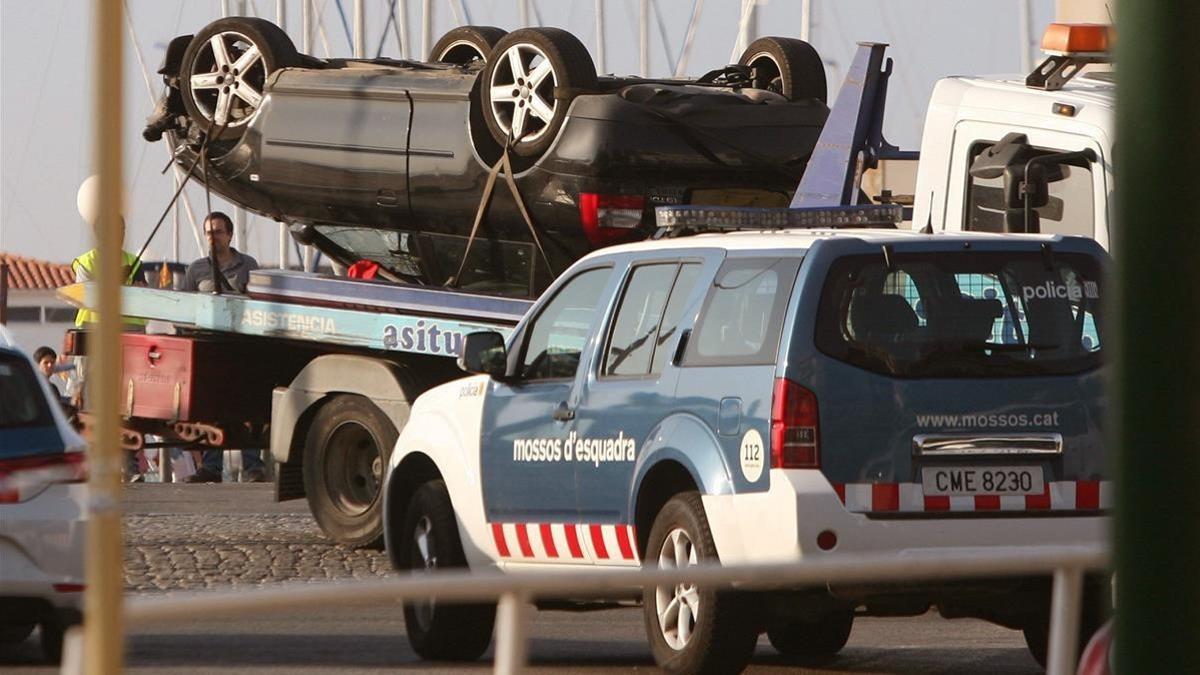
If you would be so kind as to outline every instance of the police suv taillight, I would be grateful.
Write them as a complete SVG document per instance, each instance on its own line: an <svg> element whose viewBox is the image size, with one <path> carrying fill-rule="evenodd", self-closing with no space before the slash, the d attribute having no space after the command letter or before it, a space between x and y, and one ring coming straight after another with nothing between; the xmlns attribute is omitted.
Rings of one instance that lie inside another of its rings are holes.
<svg viewBox="0 0 1200 675"><path fill-rule="evenodd" d="M633 231L640 225L645 207L645 198L641 195L608 195L593 193L580 193L578 202L582 227L586 237L593 246L599 247L632 240L637 238Z"/></svg>
<svg viewBox="0 0 1200 675"><path fill-rule="evenodd" d="M813 392L786 378L776 378L772 406L771 429L771 468L820 468L818 411L817 400Z"/></svg>

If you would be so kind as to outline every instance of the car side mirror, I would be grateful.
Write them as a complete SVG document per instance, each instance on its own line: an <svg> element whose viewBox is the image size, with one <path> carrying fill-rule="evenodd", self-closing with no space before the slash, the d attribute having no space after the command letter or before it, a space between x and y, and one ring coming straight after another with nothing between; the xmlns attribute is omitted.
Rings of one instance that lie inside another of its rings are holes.
<svg viewBox="0 0 1200 675"><path fill-rule="evenodd" d="M500 333L493 331L472 332L464 337L462 350L457 362L460 369L473 374L485 374L497 379L504 378L507 367L507 353L503 337Z"/></svg>

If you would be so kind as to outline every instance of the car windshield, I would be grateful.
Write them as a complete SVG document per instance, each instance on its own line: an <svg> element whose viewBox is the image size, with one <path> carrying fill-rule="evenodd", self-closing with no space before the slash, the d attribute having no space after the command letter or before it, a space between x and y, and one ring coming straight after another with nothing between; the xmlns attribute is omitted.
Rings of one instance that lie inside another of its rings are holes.
<svg viewBox="0 0 1200 675"><path fill-rule="evenodd" d="M875 372L900 377L989 377L1073 374L1099 366L1102 347L1100 264L1088 255L941 252L925 254L893 254L890 266L881 256L854 256L841 259L832 266L822 293L816 338L818 348L829 356Z"/></svg>

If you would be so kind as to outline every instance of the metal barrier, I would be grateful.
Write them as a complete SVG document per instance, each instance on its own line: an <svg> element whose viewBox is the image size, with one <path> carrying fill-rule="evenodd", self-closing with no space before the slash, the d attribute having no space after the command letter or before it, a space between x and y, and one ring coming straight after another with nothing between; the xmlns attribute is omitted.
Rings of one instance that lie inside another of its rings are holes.
<svg viewBox="0 0 1200 675"><path fill-rule="evenodd" d="M238 590L172 594L160 597L135 597L125 600L125 620L130 627L224 615L240 615L332 606L392 604L400 600L433 597L456 602L498 599L494 671L504 675L521 672L526 662L530 600L539 597L558 597L676 583L693 583L713 587L731 586L754 590L823 584L1053 574L1047 674L1070 675L1075 666L1084 571L1107 569L1110 551L1103 546L1063 546L1059 547L1028 547L929 554L910 552L894 555L845 555L834 558L759 565L697 566L682 570L600 571L552 574L446 571L381 580L336 582L300 586L292 584L252 591ZM72 631L68 636L62 667L63 674L82 672L82 631Z"/></svg>

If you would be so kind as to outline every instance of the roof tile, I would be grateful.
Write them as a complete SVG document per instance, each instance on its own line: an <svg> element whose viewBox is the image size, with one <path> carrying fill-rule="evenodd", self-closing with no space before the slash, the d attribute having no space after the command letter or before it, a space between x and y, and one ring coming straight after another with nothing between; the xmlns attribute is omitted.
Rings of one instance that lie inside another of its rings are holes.
<svg viewBox="0 0 1200 675"><path fill-rule="evenodd" d="M11 289L29 290L34 289L54 289L74 282L74 276L69 264L53 263L41 260L0 252L0 264L8 264L9 276L8 282Z"/></svg>

